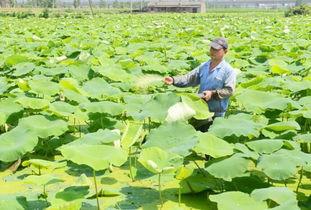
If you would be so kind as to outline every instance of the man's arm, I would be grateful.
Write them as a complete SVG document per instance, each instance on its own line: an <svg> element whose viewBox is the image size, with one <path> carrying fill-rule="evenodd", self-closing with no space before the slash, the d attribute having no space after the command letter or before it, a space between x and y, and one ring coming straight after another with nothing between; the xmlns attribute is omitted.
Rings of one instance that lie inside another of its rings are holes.
<svg viewBox="0 0 311 210"><path fill-rule="evenodd" d="M196 86L200 84L200 79L199 75L200 69L203 64L202 64L190 72L185 75L180 76L176 76L172 77L173 79L173 85L177 87L185 87Z"/></svg>
<svg viewBox="0 0 311 210"><path fill-rule="evenodd" d="M212 91L212 97L218 100L220 100L224 98L230 97L233 93L235 89L236 79L236 74L234 70L232 68L228 73L224 83L224 87L221 89L216 90Z"/></svg>

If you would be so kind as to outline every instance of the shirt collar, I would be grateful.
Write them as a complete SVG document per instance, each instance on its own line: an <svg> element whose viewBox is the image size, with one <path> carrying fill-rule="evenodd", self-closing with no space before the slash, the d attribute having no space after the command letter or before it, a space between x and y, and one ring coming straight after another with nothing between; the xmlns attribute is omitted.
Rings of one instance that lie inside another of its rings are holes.
<svg viewBox="0 0 311 210"><path fill-rule="evenodd" d="M219 69L222 68L225 62L224 58L213 70L214 71ZM209 62L209 67L211 63L211 60L209 60L208 64Z"/></svg>

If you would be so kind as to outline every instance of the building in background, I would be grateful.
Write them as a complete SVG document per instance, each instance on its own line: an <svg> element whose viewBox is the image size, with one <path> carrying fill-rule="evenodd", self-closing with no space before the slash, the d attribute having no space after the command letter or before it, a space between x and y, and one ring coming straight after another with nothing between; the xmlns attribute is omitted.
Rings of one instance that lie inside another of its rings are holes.
<svg viewBox="0 0 311 210"><path fill-rule="evenodd" d="M93 6L99 8L104 8L108 9L117 8L122 9L127 8L131 8L131 11L137 11L144 12L148 11L153 12L192 12L196 13L200 12L204 12L209 9L218 8L263 8L270 9L279 8L290 7L302 4L307 4L311 6L311 0L90 0ZM50 7L52 6L58 8L82 8L89 7L89 0L0 0L0 8L21 7Z"/></svg>
<svg viewBox="0 0 311 210"><path fill-rule="evenodd" d="M299 4L311 4L311 0L207 0L207 7L210 8L267 8L265 9L278 8L291 7L295 6Z"/></svg>
<svg viewBox="0 0 311 210"><path fill-rule="evenodd" d="M153 12L181 12L200 13L204 13L206 10L206 4L205 0L150 0L147 7L148 11Z"/></svg>

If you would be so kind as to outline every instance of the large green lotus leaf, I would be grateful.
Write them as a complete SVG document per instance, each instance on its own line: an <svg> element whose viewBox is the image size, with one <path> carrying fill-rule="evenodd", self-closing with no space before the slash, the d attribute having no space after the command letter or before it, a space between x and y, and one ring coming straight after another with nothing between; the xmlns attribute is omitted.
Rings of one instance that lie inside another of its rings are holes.
<svg viewBox="0 0 311 210"><path fill-rule="evenodd" d="M173 123L165 123L156 129L152 130L147 138L146 142L143 146L143 148L154 147L158 147L169 152L175 153L184 157L190 154L191 152L190 150L195 146L198 140L197 133L192 126L183 122L175 122Z"/></svg>
<svg viewBox="0 0 311 210"><path fill-rule="evenodd" d="M265 75L259 75L251 79L248 79L246 80L241 83L240 84L241 87L246 88L256 85L263 81L266 77Z"/></svg>
<svg viewBox="0 0 311 210"><path fill-rule="evenodd" d="M234 135L238 137L242 136L246 136L250 138L258 137L260 134L259 130L265 126L262 122L258 122L256 123L253 118L252 115L244 114L245 113L240 113L235 115L231 115L227 118L217 118L215 119L213 124L212 125L209 129L210 133L222 138L228 136Z"/></svg>
<svg viewBox="0 0 311 210"><path fill-rule="evenodd" d="M282 77L275 76L273 77L266 77L262 82L257 85L254 86L250 89L255 89L265 91L269 90L270 91L272 90L282 88L280 87L284 86L285 81L284 80Z"/></svg>
<svg viewBox="0 0 311 210"><path fill-rule="evenodd" d="M26 198L26 197L21 196L9 195L0 195L0 209L6 210L9 209L20 210L24 210L29 208Z"/></svg>
<svg viewBox="0 0 311 210"><path fill-rule="evenodd" d="M303 111L302 116L307 119L311 119L311 109L305 111Z"/></svg>
<svg viewBox="0 0 311 210"><path fill-rule="evenodd" d="M176 172L175 178L179 180L183 180L189 177L193 174L194 170L194 168L185 166L183 166L179 168Z"/></svg>
<svg viewBox="0 0 311 210"><path fill-rule="evenodd" d="M16 160L22 157L25 153L30 152L31 152L38 142L38 139L36 135L28 130L25 129L19 126L18 126L8 132L1 135L0 136L0 160L4 162L11 162Z"/></svg>
<svg viewBox="0 0 311 210"><path fill-rule="evenodd" d="M63 201L69 202L78 199L82 199L87 195L89 194L89 186L70 186L57 193L56 192L55 198L65 200ZM78 209L80 209L79 207Z"/></svg>
<svg viewBox="0 0 311 210"><path fill-rule="evenodd" d="M136 78L137 79L132 81L131 86L139 90L147 90L148 87L162 86L163 84L163 77L159 75L153 74L142 74L140 75L135 76Z"/></svg>
<svg viewBox="0 0 311 210"><path fill-rule="evenodd" d="M73 115L72 115L74 123L73 121L74 124L76 119L77 121L78 119L78 123L85 122L89 121L90 120L88 114L85 112L81 111L81 109L77 109Z"/></svg>
<svg viewBox="0 0 311 210"><path fill-rule="evenodd" d="M246 176L247 174L246 172L251 161L242 157L234 156L231 157L212 164L205 169L212 175L217 178L220 178L226 181L232 181L233 178Z"/></svg>
<svg viewBox="0 0 311 210"><path fill-rule="evenodd" d="M249 148L257 152L258 153L264 153L269 154L274 152L280 149L283 145L283 140L273 139L264 139L255 141L248 142L246 143Z"/></svg>
<svg viewBox="0 0 311 210"><path fill-rule="evenodd" d="M188 61L182 60L170 60L167 65L168 67L168 69L174 70L185 69L189 69L190 65L186 62Z"/></svg>
<svg viewBox="0 0 311 210"><path fill-rule="evenodd" d="M35 98L28 97L24 96L17 98L16 102L20 104L25 108L38 109L43 109L48 107L49 105L49 101L45 99Z"/></svg>
<svg viewBox="0 0 311 210"><path fill-rule="evenodd" d="M205 173L204 174L196 171L194 171L189 177L189 171L187 175L186 173L186 178L181 180L180 182L181 192L183 194L193 193L197 193L210 189L214 191L219 191L223 182L209 174Z"/></svg>
<svg viewBox="0 0 311 210"><path fill-rule="evenodd" d="M18 63L27 62L30 60L29 58L23 55L15 54L16 55L12 55L6 58L5 63L6 65L11 66L18 64Z"/></svg>
<svg viewBox="0 0 311 210"><path fill-rule="evenodd" d="M87 165L91 167L95 170L103 170L108 168L110 163L117 166L120 166L126 162L127 158L127 153L119 148L116 148L112 146L106 145L94 145L80 144L78 145L67 145L63 146L59 149L64 157L66 159L78 164L83 164Z"/></svg>
<svg viewBox="0 0 311 210"><path fill-rule="evenodd" d="M36 168L46 168L53 169L62 167L66 166L66 163L64 162L54 162L41 159L31 159L29 160L23 161L22 166L30 166L30 165L35 167Z"/></svg>
<svg viewBox="0 0 311 210"><path fill-rule="evenodd" d="M280 149L280 150L274 153L275 154L286 155L291 158L291 162L296 163L297 166L305 166L307 164L311 164L311 154L300 151L300 148L294 148L296 149L288 150L284 149Z"/></svg>
<svg viewBox="0 0 311 210"><path fill-rule="evenodd" d="M248 148L245 144L237 143L234 145L234 149L237 151L239 151L242 153L236 153L235 156L237 156L247 158L251 158L255 160L257 160L259 158L259 154L256 152L252 151L249 149Z"/></svg>
<svg viewBox="0 0 311 210"><path fill-rule="evenodd" d="M121 65L108 63L103 66L96 66L92 67L93 70L98 73L107 78L108 78L113 81L126 82L130 81L132 77L133 76L122 69Z"/></svg>
<svg viewBox="0 0 311 210"><path fill-rule="evenodd" d="M270 69L272 73L280 75L287 74L291 74L291 72L289 68L288 67L287 63L282 60L274 59L270 59L269 61Z"/></svg>
<svg viewBox="0 0 311 210"><path fill-rule="evenodd" d="M217 208L220 210L251 210L249 209L256 210L266 210L268 207L266 203L262 201L258 201L251 197L247 194L242 192L234 191L230 191L232 192L225 192L220 194L214 195L210 195L209 198L212 201L217 203Z"/></svg>
<svg viewBox="0 0 311 210"><path fill-rule="evenodd" d="M294 210L298 210L300 209L297 204L298 204L296 197L296 194L286 187L268 187L270 188L256 189L251 193L251 197L258 201L265 201L269 199L272 200L278 204L280 205L276 208L272 208L274 209L278 209L279 210L284 209L288 209L290 203L291 208L289 209Z"/></svg>
<svg viewBox="0 0 311 210"><path fill-rule="evenodd" d="M79 86L79 82L76 80L72 78L62 78L59 83L60 86L62 90L70 90L82 95L86 95L86 92Z"/></svg>
<svg viewBox="0 0 311 210"><path fill-rule="evenodd" d="M138 161L147 169L153 173L157 174L160 173L168 173L175 172L173 171L177 170L177 167L181 165L183 161L182 157L173 153L168 152L157 147L150 147L142 150L139 157Z"/></svg>
<svg viewBox="0 0 311 210"><path fill-rule="evenodd" d="M305 96L307 97L303 97L299 99L299 104L303 106L303 107L307 107L307 108L311 109L311 96Z"/></svg>
<svg viewBox="0 0 311 210"><path fill-rule="evenodd" d="M265 110L270 109L284 110L285 109L291 104L292 106L296 107L296 105L291 99L283 97L284 96L274 93L267 92L261 91L248 89L244 89L236 96L237 102L237 103L243 106L247 111L258 112L258 113L265 112Z"/></svg>
<svg viewBox="0 0 311 210"><path fill-rule="evenodd" d="M193 116L194 116L196 112L189 106L186 103L182 102L177 102L177 103L170 107L167 112L168 113L166 118L165 121L170 122L180 121L184 121L189 119Z"/></svg>
<svg viewBox="0 0 311 210"><path fill-rule="evenodd" d="M158 94L157 94L150 100L145 104L142 110L142 115L144 115L148 117L151 117L152 120L157 121L164 121L166 118L168 113L168 109L173 105L180 101L180 96L179 98L176 94L170 93L160 93Z"/></svg>
<svg viewBox="0 0 311 210"><path fill-rule="evenodd" d="M121 93L121 91L117 88L112 86L102 78L93 78L93 79L88 81L84 83L83 88L84 90L90 97L100 99L104 97L102 96L111 96L116 95Z"/></svg>
<svg viewBox="0 0 311 210"><path fill-rule="evenodd" d="M14 66L13 68L15 69L13 73L12 74L12 75L17 77L20 76L27 74L32 71L34 70L35 66L33 63L27 62L22 62L24 63L19 63Z"/></svg>
<svg viewBox="0 0 311 210"><path fill-rule="evenodd" d="M121 136L115 131L110 130L106 129L105 130L101 129L99 129L99 130L93 133L89 133L82 137L68 144L73 145L83 144L96 145L107 144L111 144L115 141L120 140Z"/></svg>
<svg viewBox="0 0 311 210"><path fill-rule="evenodd" d="M58 83L53 82L48 79L49 78L37 78L33 80L29 80L28 83L32 91L33 91L38 94L41 94L51 96L56 94L59 93L60 88Z"/></svg>
<svg viewBox="0 0 311 210"><path fill-rule="evenodd" d="M122 104L117 103L109 101L101 101L99 102L91 102L80 104L80 107L84 110L89 113L106 113L114 116L117 115L122 114L124 110L124 105Z"/></svg>
<svg viewBox="0 0 311 210"><path fill-rule="evenodd" d="M5 77L0 77L0 95L4 93L8 88L8 83Z"/></svg>
<svg viewBox="0 0 311 210"><path fill-rule="evenodd" d="M11 114L19 112L23 110L23 108L18 104L13 101L16 99L9 98L7 99L0 100L0 125L2 125L6 122L8 118Z"/></svg>
<svg viewBox="0 0 311 210"><path fill-rule="evenodd" d="M50 206L45 210L65 210L63 209L70 210L80 210L81 208L83 199L79 199L71 201L63 201L62 199L60 203L60 199L57 199L58 202L52 201ZM82 192L80 191L76 193L79 194ZM61 198L63 197L62 194L61 195L62 197L58 197L56 198ZM72 196L67 194L64 196ZM58 195L57 193L56 196ZM76 194L75 196L77 196Z"/></svg>
<svg viewBox="0 0 311 210"><path fill-rule="evenodd" d="M140 122L131 121L127 121L126 124L126 126L121 139L121 144L122 148L127 149L128 149L134 144L138 141L143 132L143 124Z"/></svg>
<svg viewBox="0 0 311 210"><path fill-rule="evenodd" d="M23 181L26 183L38 185L40 186L44 186L53 184L61 182L64 182L64 180L59 178L59 177L52 174L45 174L43 175L31 175L26 177Z"/></svg>
<svg viewBox="0 0 311 210"><path fill-rule="evenodd" d="M88 80L88 76L90 69L90 67L88 65L84 64L73 64L75 65L71 65L67 66L69 72L72 78L74 78L78 80L79 81L83 81Z"/></svg>
<svg viewBox="0 0 311 210"><path fill-rule="evenodd" d="M300 125L295 121L285 121L283 122L279 122L267 125L265 128L266 129L279 132L279 131L296 130L300 130Z"/></svg>
<svg viewBox="0 0 311 210"><path fill-rule="evenodd" d="M263 155L261 156L257 165L257 167L263 171L266 175L272 179L277 180L285 180L295 175L297 170L297 167L305 164L304 160L301 160L302 156L297 156L296 152L293 154L291 151L287 150L279 150L279 151L271 154ZM294 156L293 155L296 155L296 157Z"/></svg>
<svg viewBox="0 0 311 210"><path fill-rule="evenodd" d="M19 126L21 126L30 130L40 137L42 138L46 138L50 136L59 136L66 132L68 130L68 126L66 122L62 120L52 120L45 117L41 115L33 115L28 117L20 119L19 122Z"/></svg>
<svg viewBox="0 0 311 210"><path fill-rule="evenodd" d="M79 108L68 103L60 101L56 101L56 102L51 103L48 110L52 112L56 115L61 116L65 116L67 117L72 115L72 114Z"/></svg>
<svg viewBox="0 0 311 210"><path fill-rule="evenodd" d="M311 89L311 81L293 81L287 80L286 82L286 86L284 88L288 89L293 92L299 92L299 91Z"/></svg>
<svg viewBox="0 0 311 210"><path fill-rule="evenodd" d="M300 143L311 143L311 133L306 133L308 134L299 134L293 138L294 140Z"/></svg>
<svg viewBox="0 0 311 210"><path fill-rule="evenodd" d="M206 103L206 102L199 97L193 94L182 94L181 97L182 98L182 102L186 103L189 106L195 111L195 115L193 117L196 119L201 120L209 118L213 116L214 114L210 112Z"/></svg>
<svg viewBox="0 0 311 210"><path fill-rule="evenodd" d="M35 69L39 71L44 75L49 76L54 76L58 75L65 74L68 72L68 68L65 66L58 66L50 68L46 68L42 66L39 67Z"/></svg>
<svg viewBox="0 0 311 210"><path fill-rule="evenodd" d="M213 158L224 157L222 156L232 155L234 146L223 140L209 133L200 133L198 134L199 140L198 144L192 149L197 153L199 153L209 155L213 157Z"/></svg>
<svg viewBox="0 0 311 210"><path fill-rule="evenodd" d="M67 89L65 89L63 93L66 98L66 99L77 102L78 103L84 103L89 102L89 101L86 96L84 96L74 91Z"/></svg>
<svg viewBox="0 0 311 210"><path fill-rule="evenodd" d="M147 116L148 113L144 112L143 111L146 104L152 97L152 95L127 95L123 97L126 104L125 107L127 115L131 116L134 120L144 120Z"/></svg>

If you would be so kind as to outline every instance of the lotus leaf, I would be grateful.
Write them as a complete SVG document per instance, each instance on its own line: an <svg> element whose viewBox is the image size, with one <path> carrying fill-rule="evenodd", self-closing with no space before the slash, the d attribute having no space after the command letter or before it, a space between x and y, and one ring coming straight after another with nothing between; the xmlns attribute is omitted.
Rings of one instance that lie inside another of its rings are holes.
<svg viewBox="0 0 311 210"><path fill-rule="evenodd" d="M243 106L247 111L253 111L251 112L261 113L269 109L283 110L285 109L290 105L297 107L297 105L290 99L278 94L269 92L260 91L248 89L247 90L243 90L240 94L236 96L237 100L237 102Z"/></svg>
<svg viewBox="0 0 311 210"><path fill-rule="evenodd" d="M165 123L156 129L152 130L149 136L147 136L147 140L143 147L143 148L154 147L158 147L166 151L170 152L175 153L184 157L190 154L191 152L190 150L194 147L198 140L197 134L193 127L183 122L175 122L173 123Z"/></svg>
<svg viewBox="0 0 311 210"><path fill-rule="evenodd" d="M131 121L127 121L127 123L121 139L121 144L122 148L127 149L128 149L138 140L141 135L143 131L143 127L142 123L138 122Z"/></svg>
<svg viewBox="0 0 311 210"><path fill-rule="evenodd" d="M225 180L226 181L232 181L233 178L238 177L242 177L247 175L246 171L248 170L248 167L251 161L242 157L239 157L235 155L231 157L212 164L205 169L209 172L209 173L217 178L220 178Z"/></svg>
<svg viewBox="0 0 311 210"><path fill-rule="evenodd" d="M13 129L6 133L0 135L0 160L6 162L11 162L16 160L22 157L25 153L30 152L31 152L36 145L37 145L38 139L36 135L28 130L20 126L17 126L17 127Z"/></svg>
<svg viewBox="0 0 311 210"><path fill-rule="evenodd" d="M28 117L20 119L19 123L19 127L20 126L30 130L40 137L42 138L46 138L50 136L59 136L66 132L68 129L67 124L65 121L61 120L52 120L47 118L47 117L40 115L33 115Z"/></svg>
<svg viewBox="0 0 311 210"><path fill-rule="evenodd" d="M252 192L251 195L255 200L260 201L264 201L269 199L274 201L279 204L279 206L272 209L278 209L278 210L282 209L286 209L299 210L298 203L296 199L296 194L287 188L285 187L268 187L270 188L257 189Z"/></svg>
<svg viewBox="0 0 311 210"><path fill-rule="evenodd" d="M81 108L85 110L89 113L105 113L113 116L122 114L124 110L124 105L117 103L109 101L102 101L98 102L89 102L81 104L80 105Z"/></svg>
<svg viewBox="0 0 311 210"><path fill-rule="evenodd" d="M262 139L260 140L248 142L246 143L248 147L258 153L264 153L269 154L274 152L280 149L283 145L283 140L273 139Z"/></svg>
<svg viewBox="0 0 311 210"><path fill-rule="evenodd" d="M84 164L89 166L95 170L103 170L108 168L110 163L117 166L120 166L126 162L127 158L127 154L123 150L116 148L112 146L104 145L93 145L79 144L77 145L67 145L63 146L59 149L64 157L69 160L78 164Z"/></svg>
<svg viewBox="0 0 311 210"><path fill-rule="evenodd" d="M25 108L38 109L44 109L48 107L49 105L49 101L45 99L35 98L28 97L24 96L25 97L20 97L15 101L20 104Z"/></svg>
<svg viewBox="0 0 311 210"><path fill-rule="evenodd" d="M215 158L221 157L234 154L233 153L233 150L234 146L219 138L209 133L199 133L198 138L199 136L199 140L198 144L192 149L197 153L199 153L209 155Z"/></svg>
<svg viewBox="0 0 311 210"><path fill-rule="evenodd" d="M228 136L234 135L238 137L242 136L246 136L250 138L258 137L260 133L260 129L264 127L265 125L261 123L256 123L251 115L240 113L241 114L231 115L227 118L216 118L214 121L213 125L209 128L210 133L215 135L221 138Z"/></svg>
<svg viewBox="0 0 311 210"><path fill-rule="evenodd" d="M214 202L217 202L217 206L219 210L251 210L249 209L256 210L263 210L268 208L266 203L262 201L258 201L248 195L248 194L241 192L235 191L231 191L233 192L226 192L219 194L215 195L211 195L210 194L209 199Z"/></svg>
<svg viewBox="0 0 311 210"><path fill-rule="evenodd" d="M173 172L178 169L176 167L180 166L181 165L183 160L181 156L168 152L157 147L150 147L142 150L138 160L144 167L153 173L157 174L162 173L169 173Z"/></svg>

